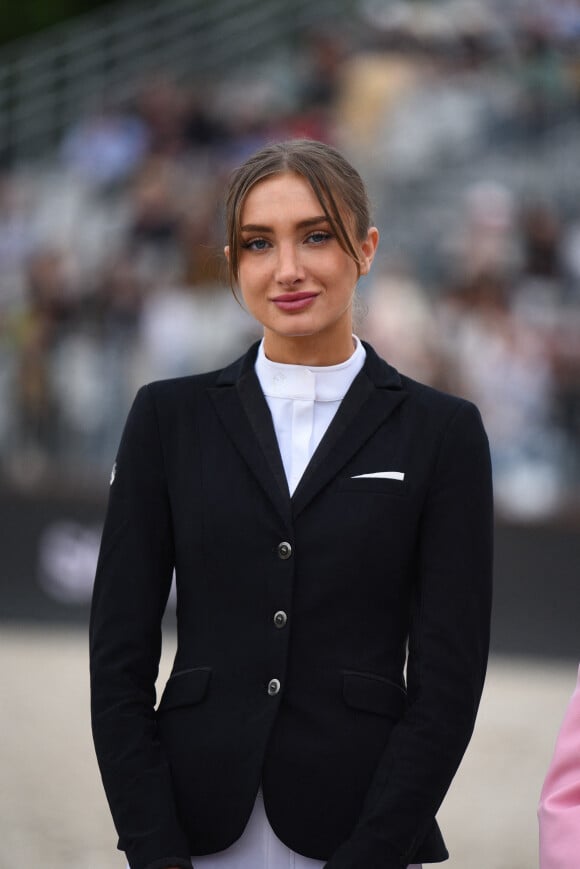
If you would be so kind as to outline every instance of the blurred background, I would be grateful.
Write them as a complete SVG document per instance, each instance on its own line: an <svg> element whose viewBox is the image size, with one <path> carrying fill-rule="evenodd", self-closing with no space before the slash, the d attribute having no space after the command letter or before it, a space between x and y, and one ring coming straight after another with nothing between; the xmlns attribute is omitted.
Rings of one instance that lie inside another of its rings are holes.
<svg viewBox="0 0 580 869"><path fill-rule="evenodd" d="M0 868L29 863L48 869L112 869L123 866L93 759L88 720L86 625L109 477L124 419L137 387L149 380L211 369L237 357L258 334L255 324L231 296L224 279L222 193L231 169L267 141L298 136L322 139L341 148L361 171L369 188L383 241L373 272L360 286L358 333L404 373L477 402L491 440L497 513L496 586L490 673L475 737L440 815L452 854L449 869L528 869L537 865L535 807L558 727L574 685L580 648L580 0L316 0L160 0L142 3L22 0L13 8L0 8L0 667ZM161 677L167 672L174 637L168 625Z"/></svg>

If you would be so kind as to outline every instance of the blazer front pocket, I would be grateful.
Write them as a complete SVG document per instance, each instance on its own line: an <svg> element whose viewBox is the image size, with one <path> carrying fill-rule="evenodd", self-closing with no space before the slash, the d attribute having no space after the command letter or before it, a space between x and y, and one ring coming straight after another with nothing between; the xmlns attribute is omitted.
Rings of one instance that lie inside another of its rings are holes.
<svg viewBox="0 0 580 869"><path fill-rule="evenodd" d="M211 667L198 667L181 671L170 676L165 686L157 712L162 713L172 709L194 705L202 701L207 692L211 674Z"/></svg>
<svg viewBox="0 0 580 869"><path fill-rule="evenodd" d="M406 706L406 693L404 689L395 683L379 675L363 673L352 671L345 671L343 675L343 697L346 704L350 707L397 720L403 716Z"/></svg>

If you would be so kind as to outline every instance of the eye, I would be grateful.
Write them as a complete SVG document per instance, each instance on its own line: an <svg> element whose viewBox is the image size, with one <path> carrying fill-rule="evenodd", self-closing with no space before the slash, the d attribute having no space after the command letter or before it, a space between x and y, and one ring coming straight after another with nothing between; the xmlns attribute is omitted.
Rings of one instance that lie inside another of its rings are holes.
<svg viewBox="0 0 580 869"><path fill-rule="evenodd" d="M256 238L244 242L240 245L243 249L248 250L260 251L264 250L269 246L269 242L263 238Z"/></svg>
<svg viewBox="0 0 580 869"><path fill-rule="evenodd" d="M329 232L319 230L309 234L306 240L308 243L316 245L322 244L327 241L333 237Z"/></svg>

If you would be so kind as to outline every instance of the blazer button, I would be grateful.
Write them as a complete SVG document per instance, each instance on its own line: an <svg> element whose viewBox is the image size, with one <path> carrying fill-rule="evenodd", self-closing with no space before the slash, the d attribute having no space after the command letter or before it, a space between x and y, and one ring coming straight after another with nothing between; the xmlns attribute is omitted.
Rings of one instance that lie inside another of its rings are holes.
<svg viewBox="0 0 580 869"><path fill-rule="evenodd" d="M278 555L280 559L285 560L289 559L292 554L292 548L289 542L284 541L279 544L277 548Z"/></svg>
<svg viewBox="0 0 580 869"><path fill-rule="evenodd" d="M280 690L281 686L280 681L276 678L274 678L269 681L267 688L268 693L270 696L274 696L278 694Z"/></svg>
<svg viewBox="0 0 580 869"><path fill-rule="evenodd" d="M274 614L273 621L275 626L279 629L283 628L286 624L288 619L287 614L283 611L278 611Z"/></svg>

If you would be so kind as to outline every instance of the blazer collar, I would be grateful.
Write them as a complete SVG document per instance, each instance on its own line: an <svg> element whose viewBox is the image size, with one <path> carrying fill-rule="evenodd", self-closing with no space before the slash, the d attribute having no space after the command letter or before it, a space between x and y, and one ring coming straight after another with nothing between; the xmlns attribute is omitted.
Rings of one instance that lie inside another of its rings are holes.
<svg viewBox="0 0 580 869"><path fill-rule="evenodd" d="M241 358L222 370L215 388L210 390L215 405L230 436L285 521L301 512L323 487L339 472L341 467L356 453L406 396L399 373L378 356L370 345L363 341L366 352L365 364L353 382L307 467L291 500L269 408L260 387L254 367L259 344L259 340Z"/></svg>
<svg viewBox="0 0 580 869"><path fill-rule="evenodd" d="M402 382L398 371L379 356L369 343L361 341L366 351L366 359L361 373L365 373L377 388L393 389L398 390L402 389ZM257 340L246 353L221 371L217 381L218 386L235 385L241 376L249 372L254 372L254 368L259 346L261 342Z"/></svg>

